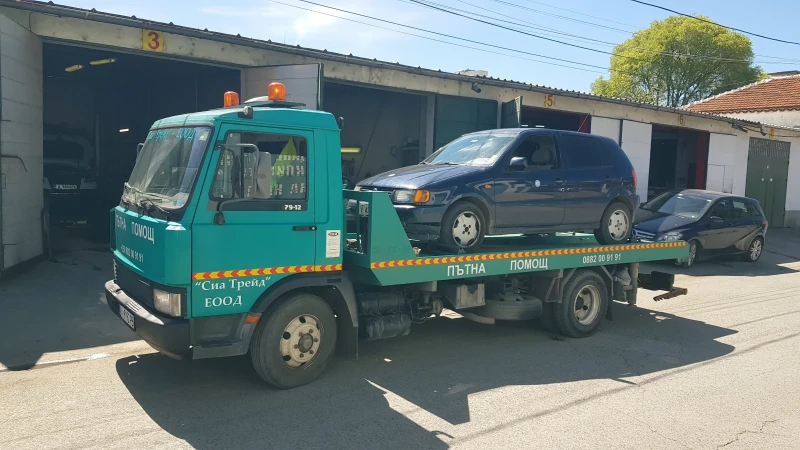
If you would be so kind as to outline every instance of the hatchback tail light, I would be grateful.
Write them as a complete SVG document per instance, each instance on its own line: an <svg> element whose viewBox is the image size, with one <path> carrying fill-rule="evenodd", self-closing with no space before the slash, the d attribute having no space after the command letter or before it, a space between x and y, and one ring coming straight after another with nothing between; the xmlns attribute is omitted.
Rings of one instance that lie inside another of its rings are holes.
<svg viewBox="0 0 800 450"><path fill-rule="evenodd" d="M634 187L635 190L638 186L638 180L637 175L635 169L632 172Z"/></svg>
<svg viewBox="0 0 800 450"><path fill-rule="evenodd" d="M765 228L764 229L765 234L769 226L769 222L765 220L764 225Z"/></svg>

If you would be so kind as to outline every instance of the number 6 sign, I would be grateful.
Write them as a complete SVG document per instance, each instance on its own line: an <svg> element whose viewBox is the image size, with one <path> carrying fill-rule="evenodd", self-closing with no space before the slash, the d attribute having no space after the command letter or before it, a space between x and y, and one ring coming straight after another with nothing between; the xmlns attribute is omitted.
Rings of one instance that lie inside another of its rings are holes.
<svg viewBox="0 0 800 450"><path fill-rule="evenodd" d="M164 48L165 42L164 35L162 32L151 30L142 30L143 36L143 44L142 46L143 50L155 52L164 52Z"/></svg>

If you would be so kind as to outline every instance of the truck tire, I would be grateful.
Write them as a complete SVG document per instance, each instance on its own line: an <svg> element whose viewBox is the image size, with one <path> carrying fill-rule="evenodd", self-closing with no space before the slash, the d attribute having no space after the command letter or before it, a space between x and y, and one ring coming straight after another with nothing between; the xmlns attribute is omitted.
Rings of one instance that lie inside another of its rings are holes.
<svg viewBox="0 0 800 450"><path fill-rule="evenodd" d="M607 208L603 214L599 228L593 232L597 241L603 245L616 245L628 241L633 227L631 217L630 209L625 205L618 201L613 201Z"/></svg>
<svg viewBox="0 0 800 450"><path fill-rule="evenodd" d="M270 307L262 316L251 340L250 353L253 366L258 375L266 382L279 389L289 389L310 383L318 378L324 371L335 350L337 335L337 325L333 311L323 299L309 293L297 293L286 297Z"/></svg>
<svg viewBox="0 0 800 450"><path fill-rule="evenodd" d="M552 333L559 333L559 328L555 321L554 312L555 308L554 307L555 304L551 302L543 302L542 314L539 318L539 322L544 329Z"/></svg>
<svg viewBox="0 0 800 450"><path fill-rule="evenodd" d="M600 275L590 270L583 269L576 271L565 287L562 301L556 304L554 310L554 318L559 330L565 335L576 338L587 337L595 332L605 317L608 304L608 297L606 285Z"/></svg>
<svg viewBox="0 0 800 450"><path fill-rule="evenodd" d="M479 207L473 203L466 201L460 201L451 206L446 212L442 220L440 236L440 243L449 250L456 251L463 250L467 252L473 251L480 246L485 236L487 225L487 221Z"/></svg>

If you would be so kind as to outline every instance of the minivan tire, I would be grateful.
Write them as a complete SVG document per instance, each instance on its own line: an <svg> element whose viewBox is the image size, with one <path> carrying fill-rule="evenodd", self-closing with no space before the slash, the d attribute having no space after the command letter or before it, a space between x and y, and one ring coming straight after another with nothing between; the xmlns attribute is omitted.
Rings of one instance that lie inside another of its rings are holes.
<svg viewBox="0 0 800 450"><path fill-rule="evenodd" d="M442 219L440 236L439 240L442 245L448 249L454 251L464 250L468 252L474 250L480 246L485 236L487 224L487 220L479 207L471 202L465 201L461 201L456 203L449 208ZM456 232L458 227L462 227L460 232Z"/></svg>
<svg viewBox="0 0 800 450"><path fill-rule="evenodd" d="M764 249L764 240L760 236L753 239L746 253L742 254L742 258L744 261L754 263L758 261L763 253Z"/></svg>
<svg viewBox="0 0 800 450"><path fill-rule="evenodd" d="M614 201L608 206L603 214L599 227L594 233L596 240L601 244L606 245L621 244L629 239L632 229L631 211L626 205L618 201ZM620 234L612 233L616 229ZM620 228L624 225L624 229Z"/></svg>

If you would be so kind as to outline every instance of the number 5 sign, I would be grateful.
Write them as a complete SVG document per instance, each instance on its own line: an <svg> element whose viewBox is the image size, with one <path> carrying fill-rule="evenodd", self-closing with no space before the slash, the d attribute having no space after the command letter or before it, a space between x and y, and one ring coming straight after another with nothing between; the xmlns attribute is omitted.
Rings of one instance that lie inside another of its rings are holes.
<svg viewBox="0 0 800 450"><path fill-rule="evenodd" d="M165 40L164 33L158 31L148 30L142 30L143 36L143 41L142 48L147 51L158 52L164 52Z"/></svg>

